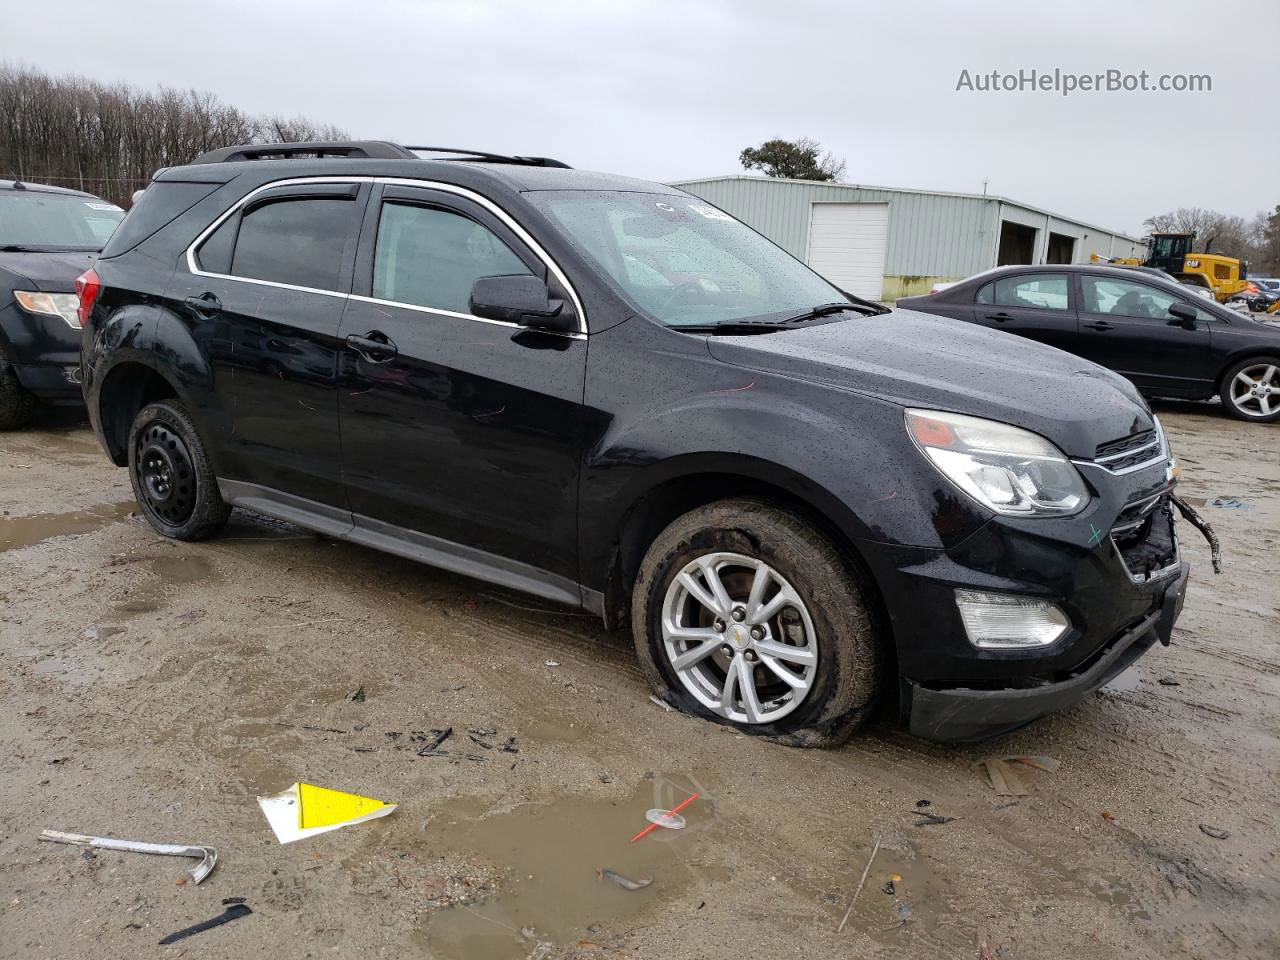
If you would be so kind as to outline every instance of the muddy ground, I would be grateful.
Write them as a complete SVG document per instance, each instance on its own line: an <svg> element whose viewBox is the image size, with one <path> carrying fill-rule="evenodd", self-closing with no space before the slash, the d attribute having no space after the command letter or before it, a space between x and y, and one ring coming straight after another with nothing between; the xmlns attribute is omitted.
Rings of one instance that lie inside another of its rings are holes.
<svg viewBox="0 0 1280 960"><path fill-rule="evenodd" d="M1184 470L1183 494L1193 499L1233 498L1248 509L1205 506L1226 545L1225 574L1213 578L1203 542L1181 525L1194 579L1172 648L1157 647L1115 683L1070 710L993 744L958 748L931 745L881 723L841 750L820 752L780 748L651 704L626 636L605 634L595 619L238 511L222 536L199 545L163 541L133 514L126 475L106 461L77 417L49 416L34 428L0 437L0 757L0 957L77 958L130 956L539 958L978 957L981 943L997 958L1275 957L1280 951L1280 427L1237 424L1212 405L1159 405ZM254 801L301 780L399 802L392 816L281 847ZM200 887L184 880L185 861L38 843L41 828L217 846L221 864ZM1061 761L1056 773L1025 769L1029 797L998 797L974 763L989 755L1044 754ZM628 843L649 808L671 806L695 790L685 827ZM166 947L161 937L221 913L229 897L244 897L252 914ZM654 882L634 893L597 877L598 867ZM881 845L843 933L836 930L877 840ZM913 812L923 800L954 822L920 827ZM441 755L417 756L426 736L449 726Z"/></svg>

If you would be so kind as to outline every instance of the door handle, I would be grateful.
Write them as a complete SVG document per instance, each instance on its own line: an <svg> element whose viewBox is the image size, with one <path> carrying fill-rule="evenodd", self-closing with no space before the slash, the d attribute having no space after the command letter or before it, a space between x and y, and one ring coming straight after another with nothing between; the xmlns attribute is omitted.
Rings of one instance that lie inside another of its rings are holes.
<svg viewBox="0 0 1280 960"><path fill-rule="evenodd" d="M393 359L398 353L398 346L388 337L379 331L374 330L364 335L348 335L345 340L347 346L366 360L373 363L386 363Z"/></svg>
<svg viewBox="0 0 1280 960"><path fill-rule="evenodd" d="M199 316L207 318L221 312L222 306L218 297L211 292L206 292L198 296L189 296L185 298L184 304Z"/></svg>
<svg viewBox="0 0 1280 960"><path fill-rule="evenodd" d="M1097 331L1107 331L1115 328L1113 324L1103 321L1098 321L1094 322L1082 324L1085 328Z"/></svg>
<svg viewBox="0 0 1280 960"><path fill-rule="evenodd" d="M985 315L985 319L992 320L1001 323L1014 319L1012 316L1004 312L1000 312L998 313Z"/></svg>

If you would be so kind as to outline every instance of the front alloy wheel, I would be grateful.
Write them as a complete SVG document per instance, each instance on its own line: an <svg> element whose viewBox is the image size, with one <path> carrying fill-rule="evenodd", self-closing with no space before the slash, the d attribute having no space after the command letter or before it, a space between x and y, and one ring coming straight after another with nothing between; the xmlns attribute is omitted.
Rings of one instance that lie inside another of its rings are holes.
<svg viewBox="0 0 1280 960"><path fill-rule="evenodd" d="M832 746L842 742L871 715L883 685L885 660L864 599L872 589L855 558L808 518L762 498L741 497L704 504L675 519L655 537L641 559L632 590L632 631L638 657L654 692L666 702L697 715L793 746Z"/></svg>
<svg viewBox="0 0 1280 960"><path fill-rule="evenodd" d="M777 571L761 560L730 552L713 552L689 561L667 587L661 623L665 653L671 668L689 694L709 710L732 722L765 725L783 718L800 706L812 689L819 656L813 621L799 594Z"/></svg>

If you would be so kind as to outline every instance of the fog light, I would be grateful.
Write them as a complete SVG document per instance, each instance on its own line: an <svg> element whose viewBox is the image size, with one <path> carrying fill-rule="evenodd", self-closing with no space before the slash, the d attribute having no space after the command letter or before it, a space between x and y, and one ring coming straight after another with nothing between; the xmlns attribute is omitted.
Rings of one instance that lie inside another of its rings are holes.
<svg viewBox="0 0 1280 960"><path fill-rule="evenodd" d="M1045 647L1059 640L1070 628L1070 621L1061 609L1047 601L1011 595L964 590L956 590L956 601L970 642L977 647L987 649L1012 649Z"/></svg>

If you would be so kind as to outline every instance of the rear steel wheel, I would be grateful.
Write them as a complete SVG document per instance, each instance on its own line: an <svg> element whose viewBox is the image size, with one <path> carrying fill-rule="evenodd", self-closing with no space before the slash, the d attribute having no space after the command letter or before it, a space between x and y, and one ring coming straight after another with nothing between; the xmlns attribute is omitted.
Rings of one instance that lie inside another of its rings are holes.
<svg viewBox="0 0 1280 960"><path fill-rule="evenodd" d="M153 528L164 536L189 541L202 539L217 531L227 520L231 508L221 499L216 477L197 428L180 400L170 399L150 404L137 413L130 431L128 453L130 480L141 511Z"/></svg>
<svg viewBox="0 0 1280 960"><path fill-rule="evenodd" d="M191 517L196 505L195 467L190 453L182 437L165 421L157 419L146 423L137 435L136 466L141 494L145 503L157 515L172 525L179 526Z"/></svg>

